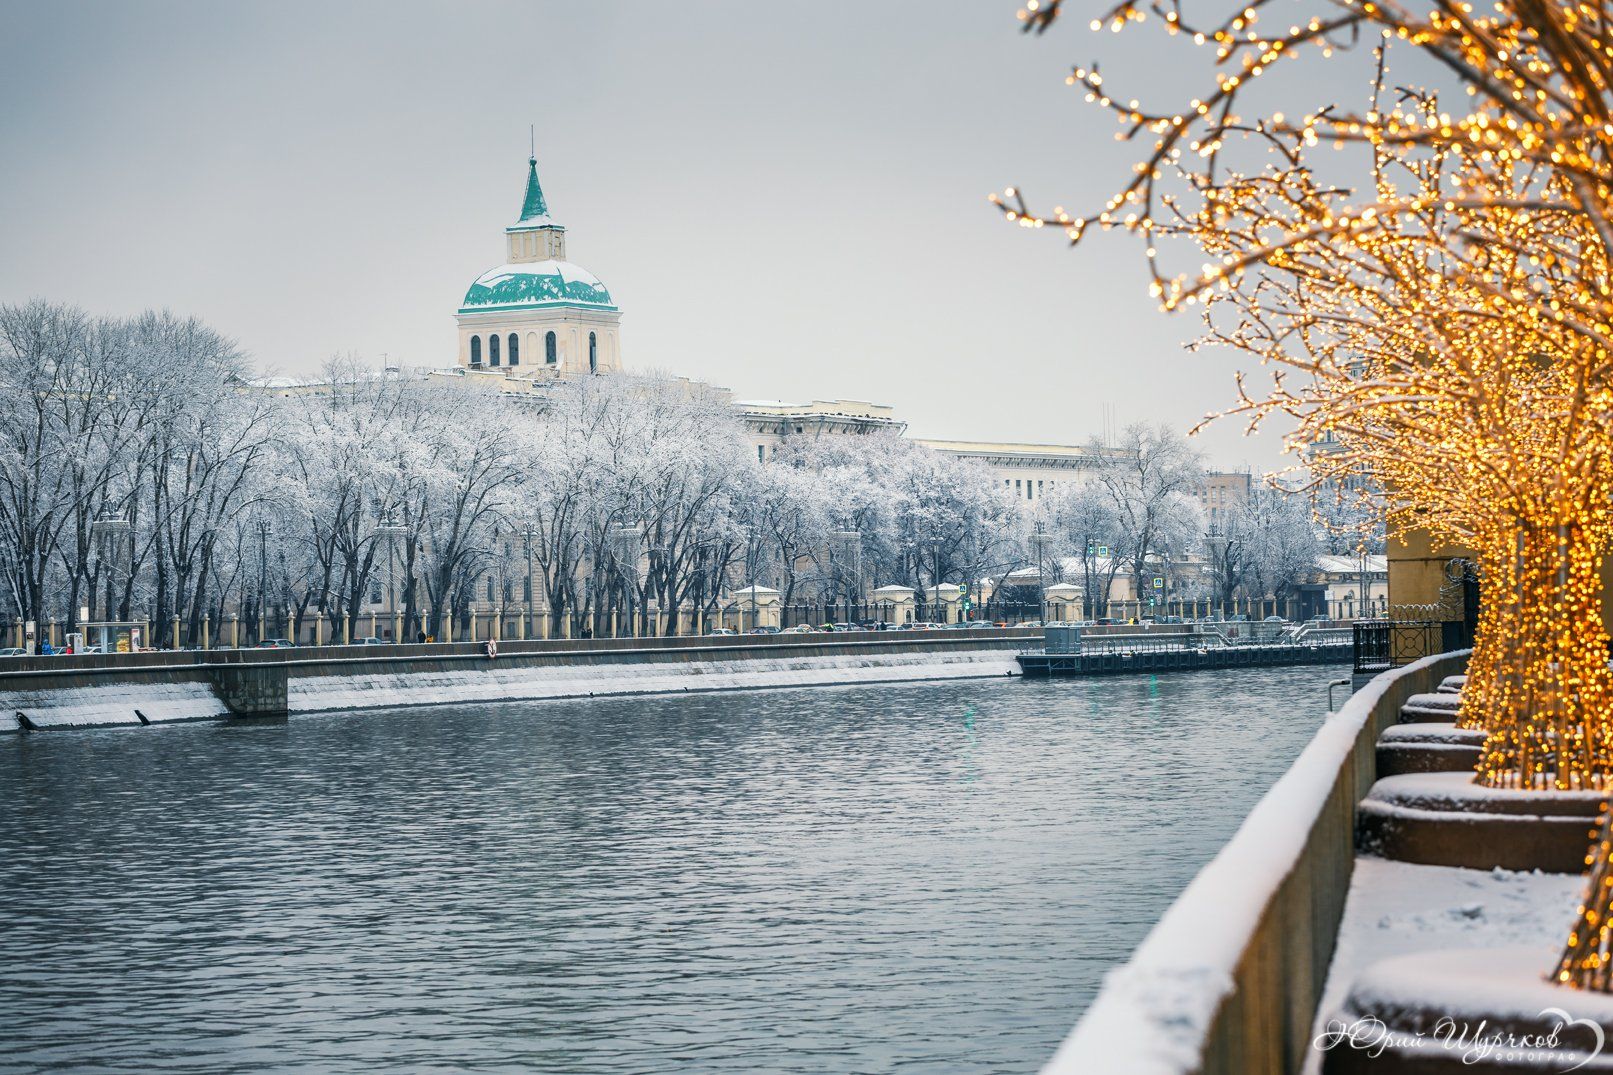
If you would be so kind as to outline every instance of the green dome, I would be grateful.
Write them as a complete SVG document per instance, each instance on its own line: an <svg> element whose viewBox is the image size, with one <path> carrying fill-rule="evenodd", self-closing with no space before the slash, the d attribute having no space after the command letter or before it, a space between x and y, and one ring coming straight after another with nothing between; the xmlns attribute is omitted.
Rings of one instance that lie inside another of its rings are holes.
<svg viewBox="0 0 1613 1075"><path fill-rule="evenodd" d="M584 269L565 261L548 260L539 262L502 265L481 275L468 289L459 313L510 308L567 305L615 310L612 299L602 282Z"/></svg>

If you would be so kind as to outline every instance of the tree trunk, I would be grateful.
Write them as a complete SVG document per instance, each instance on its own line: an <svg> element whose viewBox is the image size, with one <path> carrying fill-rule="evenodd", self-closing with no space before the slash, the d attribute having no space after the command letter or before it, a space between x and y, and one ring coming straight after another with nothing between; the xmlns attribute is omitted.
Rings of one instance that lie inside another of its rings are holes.
<svg viewBox="0 0 1613 1075"><path fill-rule="evenodd" d="M1459 717L1465 725L1485 728L1490 733L1479 766L1478 781L1492 787L1557 789L1606 787L1613 773L1613 677L1608 670L1609 638L1600 613L1600 571L1602 552L1578 525L1520 527L1512 544L1483 557L1487 601Z"/></svg>

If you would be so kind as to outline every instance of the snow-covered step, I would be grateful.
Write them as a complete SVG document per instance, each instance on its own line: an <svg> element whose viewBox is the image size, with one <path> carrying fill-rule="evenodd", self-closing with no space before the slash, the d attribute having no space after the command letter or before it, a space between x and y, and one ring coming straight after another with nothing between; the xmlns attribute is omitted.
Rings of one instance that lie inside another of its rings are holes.
<svg viewBox="0 0 1613 1075"><path fill-rule="evenodd" d="M1380 778L1415 773L1464 771L1471 772L1476 768L1486 737L1483 730L1457 728L1452 723L1438 722L1400 724L1387 729L1379 739L1376 752L1377 773Z"/></svg>
<svg viewBox="0 0 1613 1075"><path fill-rule="evenodd" d="M1454 721L1461 699L1460 694L1432 693L1412 694L1402 706L1400 712L1400 720L1404 723L1437 722Z"/></svg>
<svg viewBox="0 0 1613 1075"><path fill-rule="evenodd" d="M1498 789L1476 784L1468 771L1405 774L1380 778L1360 805L1358 813L1358 848L1361 852L1405 862L1477 869L1540 870L1557 873L1582 872L1590 833L1607 798L1606 792Z"/></svg>
<svg viewBox="0 0 1613 1075"><path fill-rule="evenodd" d="M1453 675L1444 678L1436 689L1436 693L1459 693L1464 687L1467 679L1467 675Z"/></svg>

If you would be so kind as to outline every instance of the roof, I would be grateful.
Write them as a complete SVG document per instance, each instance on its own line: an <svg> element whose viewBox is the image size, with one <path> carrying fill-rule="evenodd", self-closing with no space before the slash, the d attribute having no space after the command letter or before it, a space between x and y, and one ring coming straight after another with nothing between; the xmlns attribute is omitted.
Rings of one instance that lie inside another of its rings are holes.
<svg viewBox="0 0 1613 1075"><path fill-rule="evenodd" d="M512 229L559 226L549 217L549 212L536 169L536 156L529 158L529 173L520 218Z"/></svg>
<svg viewBox="0 0 1613 1075"><path fill-rule="evenodd" d="M566 305L615 310L611 296L601 281L591 273L569 262L547 260L539 262L501 265L482 274L468 289L459 312L466 313L522 307Z"/></svg>

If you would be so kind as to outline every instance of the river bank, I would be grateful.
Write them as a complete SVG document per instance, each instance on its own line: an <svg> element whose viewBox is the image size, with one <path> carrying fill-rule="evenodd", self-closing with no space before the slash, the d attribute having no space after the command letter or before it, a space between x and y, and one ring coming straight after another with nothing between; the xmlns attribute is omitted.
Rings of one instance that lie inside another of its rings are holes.
<svg viewBox="0 0 1613 1075"><path fill-rule="evenodd" d="M822 635L799 641L791 636L530 641L503 643L491 659L483 645L418 645L72 656L18 660L0 675L0 733L90 727L139 726L245 716L280 716L339 710L513 701L1010 676L1018 674L1015 653L1039 641L1039 631L1010 629L957 632Z"/></svg>

